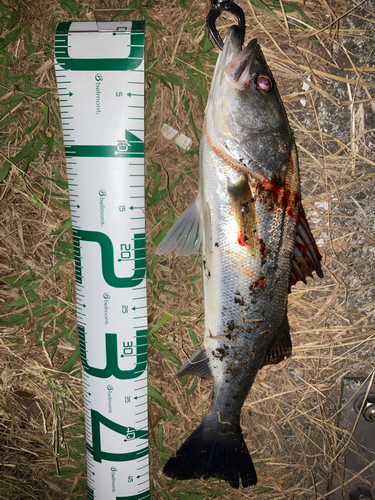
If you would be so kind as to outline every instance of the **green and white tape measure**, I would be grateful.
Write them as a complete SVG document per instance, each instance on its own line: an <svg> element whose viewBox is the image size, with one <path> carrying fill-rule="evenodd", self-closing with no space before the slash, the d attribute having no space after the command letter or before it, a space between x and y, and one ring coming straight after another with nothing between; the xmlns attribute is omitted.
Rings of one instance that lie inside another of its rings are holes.
<svg viewBox="0 0 375 500"><path fill-rule="evenodd" d="M55 60L65 147L71 206L76 270L78 319L82 365L87 451L88 498L97 500L145 500L150 499L147 396L147 320L144 192L144 21L125 22L78 22L58 24L55 39Z"/></svg>

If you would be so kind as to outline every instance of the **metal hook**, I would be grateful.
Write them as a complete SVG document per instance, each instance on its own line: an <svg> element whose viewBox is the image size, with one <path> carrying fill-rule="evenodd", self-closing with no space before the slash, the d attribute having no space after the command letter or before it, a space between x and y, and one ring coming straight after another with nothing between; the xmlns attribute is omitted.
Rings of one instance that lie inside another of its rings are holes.
<svg viewBox="0 0 375 500"><path fill-rule="evenodd" d="M240 7L231 0L211 0L211 9L207 17L206 22L208 28L214 40L220 49L222 50L224 45L223 41L219 34L215 24L217 19L224 10L232 13L236 15L241 33L241 44L245 43L244 42L246 26L245 23L245 16L243 11L241 7Z"/></svg>

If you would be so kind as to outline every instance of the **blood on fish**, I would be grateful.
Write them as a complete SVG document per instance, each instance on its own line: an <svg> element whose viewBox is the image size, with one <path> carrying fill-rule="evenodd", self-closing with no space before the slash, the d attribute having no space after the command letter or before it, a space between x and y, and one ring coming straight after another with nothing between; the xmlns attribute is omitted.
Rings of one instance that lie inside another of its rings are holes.
<svg viewBox="0 0 375 500"><path fill-rule="evenodd" d="M298 182L294 186L295 164L292 152L289 159L288 168L284 180L279 177L274 176L271 180L266 178L255 181L257 188L256 200L258 200L262 203L267 204L270 211L276 211L281 210L289 217L297 220L299 207L300 198L298 188Z"/></svg>
<svg viewBox="0 0 375 500"><path fill-rule="evenodd" d="M267 250L266 245L263 239L262 238L258 238L259 242L259 250L261 258L261 265L263 266L266 260Z"/></svg>
<svg viewBox="0 0 375 500"><path fill-rule="evenodd" d="M302 250L302 253L305 254L307 250L305 245L303 243L299 243L297 240L295 243L295 246L301 250Z"/></svg>
<svg viewBox="0 0 375 500"><path fill-rule="evenodd" d="M264 286L266 283L266 276L263 275L259 277L258 282L258 286L259 288Z"/></svg>
<svg viewBox="0 0 375 500"><path fill-rule="evenodd" d="M248 246L249 244L247 235L245 233L241 232L238 237L238 244L242 246Z"/></svg>
<svg viewBox="0 0 375 500"><path fill-rule="evenodd" d="M275 181L258 182L258 188L257 199L268 205L270 211L276 211L281 209L286 215L292 218L298 218L299 193L293 190L293 189L287 182L279 187L278 188L279 178Z"/></svg>
<svg viewBox="0 0 375 500"><path fill-rule="evenodd" d="M259 288L263 287L266 283L266 277L265 275L261 275L249 286L249 290L252 291L257 288Z"/></svg>

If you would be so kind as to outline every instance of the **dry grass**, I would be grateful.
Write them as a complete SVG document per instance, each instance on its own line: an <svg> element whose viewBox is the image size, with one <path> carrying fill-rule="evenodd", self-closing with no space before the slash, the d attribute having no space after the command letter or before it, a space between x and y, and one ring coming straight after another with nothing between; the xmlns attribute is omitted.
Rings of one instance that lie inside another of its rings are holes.
<svg viewBox="0 0 375 500"><path fill-rule="evenodd" d="M290 295L289 318L293 334L294 354L288 362L261 370L243 409L242 420L246 440L258 464L259 486L238 492L215 480L172 483L162 473L163 462L200 421L210 402L211 384L199 380L191 394L186 395L194 381L172 380L177 367L168 351L184 363L195 350L195 336L201 340L203 331L203 295L198 258L154 258L155 243L168 215L175 219L197 194L198 147L205 100L214 65L212 51L206 52L204 25L193 25L206 19L209 1L142 1L149 15L163 30L148 29L146 38L149 68L146 87L148 98L146 139L149 190L146 217L147 222L150 345L149 362L150 383L174 409L169 410L149 400L152 498L239 498L290 499L327 498L329 480L344 448L350 445L350 433L338 427L341 378L348 375L370 377L374 370L374 292L373 283L375 224L373 201L375 162L374 78L375 57L372 51L375 3L369 0L357 7L351 2L295 0L316 29L295 10L275 9L277 20L248 1L244 5L247 22L247 40L257 36L277 80L299 147L304 205L323 256L325 278L298 284ZM14 1L12 7L23 14L12 28L3 30L2 38L19 26L23 30L6 48L9 54L0 98L4 105L3 124L0 154L3 160L13 158L9 173L0 186L0 304L2 308L0 391L0 498L23 499L83 498L85 491L83 413L77 345L73 263L69 255L71 235L67 221L69 214L64 157L59 148L61 133L56 106L57 92L52 61L53 23L73 18L60 1ZM188 155L160 134L165 122L194 140ZM93 8L123 7L120 0L81 2L80 20L93 20ZM31 141L40 138L42 143L31 163L22 170L25 160L15 157ZM33 87L47 89L42 95L32 94L22 85L28 74ZM178 186L158 199L151 196L157 178L156 195L180 178ZM167 88L165 71L182 78ZM224 16L219 20L223 34L232 21ZM47 158L48 140L53 134L55 142Z"/></svg>

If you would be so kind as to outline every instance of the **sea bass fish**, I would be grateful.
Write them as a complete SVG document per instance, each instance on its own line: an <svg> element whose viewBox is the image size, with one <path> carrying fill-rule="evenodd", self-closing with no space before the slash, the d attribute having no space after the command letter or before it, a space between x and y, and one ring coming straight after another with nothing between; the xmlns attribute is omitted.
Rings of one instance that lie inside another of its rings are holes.
<svg viewBox="0 0 375 500"><path fill-rule="evenodd" d="M257 476L240 427L241 409L258 372L264 365L278 362L292 353L287 312L287 297L291 285L312 275L313 270L321 277L320 255L306 220L301 203L298 161L294 138L272 74L256 40L252 40L242 51L240 30L232 26L225 39L224 47L218 58L207 104L200 148L200 178L198 195L177 221L157 249L157 254L166 254L177 249L176 255L190 255L202 249L202 261L205 313L205 330L204 341L198 350L176 375L197 375L207 380L214 378L213 396L207 416L165 465L164 473L173 478L184 479L216 477L228 481L232 487L238 488L241 481L244 487L257 484Z"/></svg>

